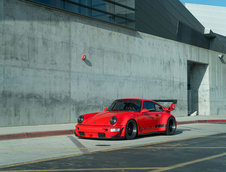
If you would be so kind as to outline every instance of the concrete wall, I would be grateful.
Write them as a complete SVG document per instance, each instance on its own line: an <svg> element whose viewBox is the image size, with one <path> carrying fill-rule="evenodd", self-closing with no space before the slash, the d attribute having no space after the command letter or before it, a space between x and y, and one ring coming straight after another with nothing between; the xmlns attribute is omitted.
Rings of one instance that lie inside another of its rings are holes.
<svg viewBox="0 0 226 172"><path fill-rule="evenodd" d="M209 55L209 60L210 80L210 104L211 114L221 115L225 115L226 113L226 56L224 53L224 58L225 59L221 60L217 57L216 56L222 53L218 53L210 52Z"/></svg>
<svg viewBox="0 0 226 172"><path fill-rule="evenodd" d="M226 80L226 65L219 60L218 53L189 45L130 30L76 15L38 5L22 0L1 0L0 5L0 108L0 126L31 125L74 122L77 116L88 112L101 111L115 99L132 97L152 99L178 99L177 110L173 113L177 116L187 116L187 60L209 64L210 86L209 90L210 94L211 115L226 115L226 94L225 90ZM87 54L87 61L81 61L81 54Z"/></svg>

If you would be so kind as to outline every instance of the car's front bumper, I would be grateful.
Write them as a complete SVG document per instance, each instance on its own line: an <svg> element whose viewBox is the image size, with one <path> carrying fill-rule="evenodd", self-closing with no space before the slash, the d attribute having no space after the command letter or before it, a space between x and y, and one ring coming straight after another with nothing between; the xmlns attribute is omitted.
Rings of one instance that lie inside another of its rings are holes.
<svg viewBox="0 0 226 172"><path fill-rule="evenodd" d="M75 135L79 137L88 138L97 138L101 139L114 138L120 138L125 136L124 127L125 126L97 126L87 125L77 124L75 130ZM112 130L116 130L117 131L112 131Z"/></svg>

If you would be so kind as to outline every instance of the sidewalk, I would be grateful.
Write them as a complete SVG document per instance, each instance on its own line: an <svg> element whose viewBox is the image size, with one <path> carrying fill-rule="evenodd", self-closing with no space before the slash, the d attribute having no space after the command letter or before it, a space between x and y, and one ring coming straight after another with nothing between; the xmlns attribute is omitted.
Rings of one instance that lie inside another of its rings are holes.
<svg viewBox="0 0 226 172"><path fill-rule="evenodd" d="M52 136L63 135L69 135L74 133L74 130L76 123L70 123L68 124L55 124L47 125L27 126L7 127L0 127L0 141L2 140L17 139L31 138L40 137ZM176 117L178 124L178 125L196 123L226 123L226 115L224 116L200 116L188 117L190 116L184 117Z"/></svg>

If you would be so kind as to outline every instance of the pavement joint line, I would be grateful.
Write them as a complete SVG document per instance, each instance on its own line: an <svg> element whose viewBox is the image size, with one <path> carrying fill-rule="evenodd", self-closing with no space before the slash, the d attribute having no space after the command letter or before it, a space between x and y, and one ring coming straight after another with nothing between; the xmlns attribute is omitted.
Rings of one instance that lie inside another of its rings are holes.
<svg viewBox="0 0 226 172"><path fill-rule="evenodd" d="M168 146L158 147L152 146L154 147L149 147L137 148L134 149L166 149L170 148L185 149L226 149L226 147L186 147L180 146L182 147L178 146L179 147L175 146Z"/></svg>
<svg viewBox="0 0 226 172"><path fill-rule="evenodd" d="M80 151L84 153L88 153L90 151L85 147L87 146L85 146L79 141L74 137L72 136L68 136L68 137L72 142L73 143L78 147Z"/></svg>
<svg viewBox="0 0 226 172"><path fill-rule="evenodd" d="M2 172L45 172L43 171L49 172L66 171L108 171L123 170L121 171L126 170L160 170L166 168L164 167L134 167L122 168L118 167L120 168L91 168L75 169L45 169L41 170L43 169L31 170L17 170L1 171Z"/></svg>
<svg viewBox="0 0 226 172"><path fill-rule="evenodd" d="M91 148L88 147L84 148L30 148L18 149L20 148L16 149L17 148L10 149L4 148L0 148L0 151L6 151L11 150L9 151L16 150L31 150L29 151L36 150L38 151L43 150L54 150L52 151L59 150L82 150L80 149L85 150L96 150L96 146L95 148L89 147ZM158 147L152 146L154 147L149 147L133 148L130 149L163 149L168 148L166 149L170 148L185 149L185 148L188 149L226 149L226 147L184 147L168 146Z"/></svg>
<svg viewBox="0 0 226 172"><path fill-rule="evenodd" d="M0 169L13 167L18 166L31 164L43 162L47 161L63 159L67 158L80 156L85 155L92 154L98 152L107 152L120 150L125 149L130 149L142 146L155 145L165 143L169 143L177 141L187 140L199 138L214 136L215 135L203 135L201 136L195 136L186 138L182 138L177 140L163 141L161 141L153 143L149 143L138 145L127 146L118 148L111 148L103 150L88 152L84 153L76 154L67 155L58 157L42 159L33 161L19 163L6 165L0 166Z"/></svg>
<svg viewBox="0 0 226 172"><path fill-rule="evenodd" d="M45 150L54 150L52 151L59 150L78 150L83 149L84 151L84 149L88 150L93 149L97 149L95 148L89 148L85 147L87 148L21 148L23 149L19 148L0 148L0 151L8 150L12 151L17 150L21 150L19 151L24 150L38 150L36 151Z"/></svg>
<svg viewBox="0 0 226 172"><path fill-rule="evenodd" d="M213 159L219 158L225 156L226 156L226 152L220 154L209 156L204 158L196 159L198 160L189 161L182 163L181 163L174 165L162 168L163 169L158 169L150 172L160 172L167 171L178 168L193 164L201 162L206 161Z"/></svg>

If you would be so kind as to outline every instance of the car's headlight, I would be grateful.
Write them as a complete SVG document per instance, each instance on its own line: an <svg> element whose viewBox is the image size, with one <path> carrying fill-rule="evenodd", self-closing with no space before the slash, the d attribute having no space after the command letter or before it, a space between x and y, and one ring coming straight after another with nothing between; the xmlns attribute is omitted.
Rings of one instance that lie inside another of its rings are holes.
<svg viewBox="0 0 226 172"><path fill-rule="evenodd" d="M110 120L110 122L113 126L117 121L117 117L113 116Z"/></svg>
<svg viewBox="0 0 226 172"><path fill-rule="evenodd" d="M77 121L78 123L82 123L84 120L84 116L82 115L80 116L79 117Z"/></svg>

